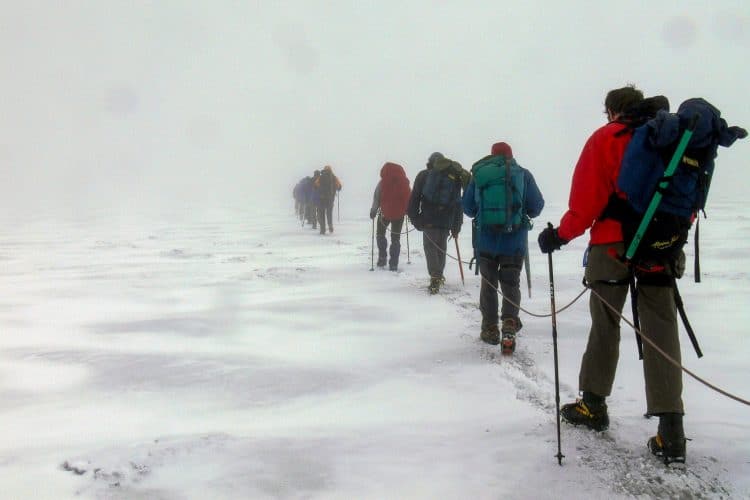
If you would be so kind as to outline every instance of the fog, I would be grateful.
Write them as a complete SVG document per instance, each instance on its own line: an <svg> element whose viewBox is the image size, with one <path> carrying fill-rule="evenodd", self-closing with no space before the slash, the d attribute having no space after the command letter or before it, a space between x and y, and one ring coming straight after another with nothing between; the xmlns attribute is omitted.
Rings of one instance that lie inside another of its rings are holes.
<svg viewBox="0 0 750 500"><path fill-rule="evenodd" d="M636 2L361 1L219 1L3 2L0 24L0 57L3 107L0 116L0 191L6 216L15 217L44 208L63 214L113 210L121 214L146 208L159 211L189 206L197 209L236 202L252 208L291 204L291 188L298 179L329 163L343 181L342 207L364 214L381 165L387 160L403 164L412 180L432 151L441 151L468 167L500 139L510 143L519 162L533 172L548 201L565 201L572 167L587 136L602 123L605 91L632 82L649 94L667 94L674 108L685 98L701 96L716 105L732 125L750 126L749 86L750 6L745 0ZM721 151L711 197L740 195L746 186L747 144Z"/></svg>

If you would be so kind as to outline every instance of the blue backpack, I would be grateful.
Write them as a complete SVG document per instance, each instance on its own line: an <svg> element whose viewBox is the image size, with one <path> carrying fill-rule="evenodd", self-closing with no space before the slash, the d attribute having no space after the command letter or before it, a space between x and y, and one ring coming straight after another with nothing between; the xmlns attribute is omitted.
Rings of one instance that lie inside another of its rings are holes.
<svg viewBox="0 0 750 500"><path fill-rule="evenodd" d="M459 164L449 159L445 158L436 161L434 166L428 171L424 185L422 189L422 198L429 204L431 208L439 212L453 209L460 201L461 191L464 181L464 177L463 170Z"/></svg>
<svg viewBox="0 0 750 500"><path fill-rule="evenodd" d="M683 102L674 115L663 110L658 112L655 117L636 129L623 157L617 183L619 190L626 195L627 202L621 201L615 218L621 221L626 244L631 241L651 200L658 189L663 197L635 255L641 258L657 258L677 255L687 240L689 230L698 212L704 210L714 169L718 146L730 147L737 138L744 138L748 132L738 127L728 127L719 110L703 99L695 98ZM698 120L692 136L674 174L665 179L665 171L688 124L698 114ZM661 182L667 182L666 188L659 187Z"/></svg>

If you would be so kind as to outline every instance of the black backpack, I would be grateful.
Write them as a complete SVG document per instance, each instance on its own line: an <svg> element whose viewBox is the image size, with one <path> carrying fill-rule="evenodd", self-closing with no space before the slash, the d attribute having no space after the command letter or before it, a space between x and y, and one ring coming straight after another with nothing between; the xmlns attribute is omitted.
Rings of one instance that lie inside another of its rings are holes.
<svg viewBox="0 0 750 500"><path fill-rule="evenodd" d="M325 201L329 201L333 199L335 192L333 173L329 170L324 170L320 172L319 185L319 195L321 199Z"/></svg>

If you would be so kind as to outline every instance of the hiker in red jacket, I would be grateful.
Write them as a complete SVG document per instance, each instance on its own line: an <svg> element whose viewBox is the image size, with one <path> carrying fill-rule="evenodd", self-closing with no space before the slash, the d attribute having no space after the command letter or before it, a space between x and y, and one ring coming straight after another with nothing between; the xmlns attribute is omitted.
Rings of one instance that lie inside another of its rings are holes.
<svg viewBox="0 0 750 500"><path fill-rule="evenodd" d="M387 250L386 230L390 224L391 239L390 256L388 262L390 271L397 271L400 252L400 236L411 192L409 180L401 166L387 161L381 169L380 174L381 179L376 186L373 198L373 202L370 212L370 218L374 219L377 215L377 232L378 257L377 266L382 268L386 266Z"/></svg>
<svg viewBox="0 0 750 500"><path fill-rule="evenodd" d="M558 228L547 228L540 233L538 240L541 252L550 253L590 229L590 240L585 259L585 280L592 291L589 302L591 327L579 374L579 388L582 398L561 408L560 414L564 421L599 431L608 429L609 420L605 398L611 394L619 355L620 315L627 297L633 269L617 258L625 253L621 223L605 214L610 198L623 196L616 187L621 162L632 135L632 124L628 122L629 110L643 101L643 93L632 85L610 91L604 99L608 123L594 132L585 144L573 174L568 210L562 217ZM680 367L671 364L646 342L643 346L643 358L647 408L647 414L660 417L657 434L647 442L652 453L663 458L665 462L684 462L686 445L683 427L682 374ZM681 358L678 331L676 306L671 281L681 276L684 270L684 253L676 258L648 264L657 272L642 272L640 263L635 269L641 331L671 357L679 362ZM604 301L616 310L611 310Z"/></svg>

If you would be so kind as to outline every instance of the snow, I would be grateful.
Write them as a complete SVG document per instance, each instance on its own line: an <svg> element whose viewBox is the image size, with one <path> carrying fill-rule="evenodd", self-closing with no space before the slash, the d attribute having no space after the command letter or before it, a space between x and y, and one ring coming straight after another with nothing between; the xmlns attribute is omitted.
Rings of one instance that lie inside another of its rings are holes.
<svg viewBox="0 0 750 500"><path fill-rule="evenodd" d="M750 496L750 473L747 407L715 393L685 376L686 431L689 437L687 467L667 469L648 454L645 445L657 422L646 419L642 375L631 330L624 326L620 365L610 406L611 428L600 436L562 424L562 467L557 462L551 319L525 315L517 353L509 358L479 341L478 278L467 268L463 287L455 261L448 259L446 288L437 296L429 296L420 232L403 239L400 272L370 271L371 227L361 200L349 200L334 233L324 236L297 223L290 206L266 212L234 208L112 217L112 213L66 217L42 213L24 218L5 214L0 227L0 429L0 481L3 498L229 498L556 498L569 495L596 498L734 498ZM697 360L683 332L683 363L716 385L747 399L748 272L745 268L750 215L740 200L715 198L710 203L709 217L701 226L702 283L694 284L691 272L679 283L688 313L706 357ZM578 368L589 325L586 296L558 316L561 402L576 397ZM569 303L581 290L581 257L586 243L582 237L553 255L558 309ZM540 315L549 312L547 259L531 244L532 298L523 290L523 307ZM563 207L549 203L536 225L558 220ZM469 224L459 238L464 259L471 253Z"/></svg>

